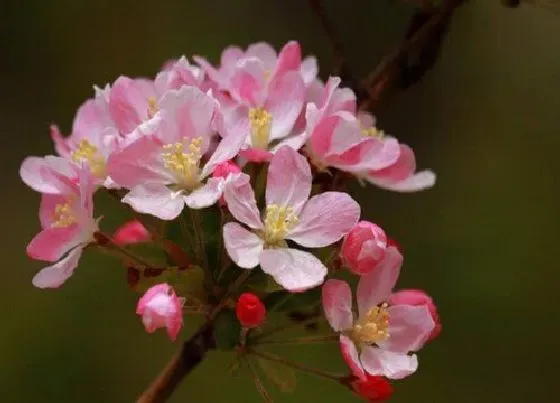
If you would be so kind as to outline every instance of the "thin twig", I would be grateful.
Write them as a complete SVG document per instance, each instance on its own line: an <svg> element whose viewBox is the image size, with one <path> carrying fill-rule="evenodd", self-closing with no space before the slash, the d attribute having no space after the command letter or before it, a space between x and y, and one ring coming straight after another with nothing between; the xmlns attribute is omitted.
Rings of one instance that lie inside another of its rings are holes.
<svg viewBox="0 0 560 403"><path fill-rule="evenodd" d="M313 336L303 337L286 340L274 340L264 341L257 343L250 343L253 345L288 345L311 344L330 343L339 341L339 336L335 335L323 335L321 336Z"/></svg>

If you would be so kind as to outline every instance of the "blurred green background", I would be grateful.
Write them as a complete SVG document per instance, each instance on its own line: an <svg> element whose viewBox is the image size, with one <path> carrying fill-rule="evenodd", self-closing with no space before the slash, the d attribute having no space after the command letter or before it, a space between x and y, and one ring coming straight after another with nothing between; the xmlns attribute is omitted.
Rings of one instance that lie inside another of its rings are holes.
<svg viewBox="0 0 560 403"><path fill-rule="evenodd" d="M420 166L434 168L439 178L433 190L407 196L367 188L360 193L367 217L380 223L405 249L406 262L400 286L425 288L437 301L444 326L440 338L421 353L419 373L397 384L393 402L507 402L552 401L559 354L558 272L558 149L560 145L560 16L536 8L504 9L497 0L473 0L457 12L438 64L419 85L396 97L377 114L380 126L415 148ZM73 277L59 291L33 289L30 278L42 265L25 257L24 247L39 228L37 213L40 197L20 183L18 169L23 157L53 152L47 125L56 121L68 133L77 105L93 94L91 85L113 81L118 75L153 75L167 58L198 53L216 60L224 46L266 40L278 46L293 38L302 42L305 53L318 55L322 76L327 77L332 61L327 41L304 0L183 1L6 1L0 6L1 136L2 219L1 242L3 260L0 287L0 395L5 402L131 402L179 346L168 341L163 333L147 336L134 312L136 297L127 287L121 267L106 257L88 254ZM398 42L413 9L388 0L326 1L327 7L339 30L351 64L358 75L364 75ZM171 402L261 401L248 377L231 378L226 369L232 357L214 352L181 386ZM273 394L277 401L355 402L355 398L337 386L303 374L293 395ZM288 355L332 370L344 368L334 346L314 346L303 348L284 348ZM111 216L116 207L102 204L99 212L107 217L101 225L109 229L117 223Z"/></svg>

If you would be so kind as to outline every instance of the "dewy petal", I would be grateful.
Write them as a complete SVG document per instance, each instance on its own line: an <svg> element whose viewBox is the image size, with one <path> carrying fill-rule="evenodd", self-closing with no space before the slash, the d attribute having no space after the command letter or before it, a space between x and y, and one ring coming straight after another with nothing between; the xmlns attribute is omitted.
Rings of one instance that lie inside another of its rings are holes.
<svg viewBox="0 0 560 403"><path fill-rule="evenodd" d="M405 305L393 305L388 308L389 314L389 339L379 344L382 348L393 352L402 353L406 353L419 350L428 338L435 327L435 323L426 305L417 306Z"/></svg>
<svg viewBox="0 0 560 403"><path fill-rule="evenodd" d="M323 263L309 252L288 248L278 248L274 249L265 249L260 256L260 264L264 272L272 276L276 282L286 289L292 291L302 291L322 284L327 273L327 270Z"/></svg>
<svg viewBox="0 0 560 403"><path fill-rule="evenodd" d="M389 379L403 379L416 371L418 366L417 356L391 352L376 347L364 346L360 357L364 370L372 375L379 375L387 377Z"/></svg>
<svg viewBox="0 0 560 403"><path fill-rule="evenodd" d="M366 375L363 368L359 358L359 354L355 344L345 335L341 334L340 337L340 345L342 356L344 360L350 368L353 375L361 379L365 379Z"/></svg>
<svg viewBox="0 0 560 403"><path fill-rule="evenodd" d="M81 240L80 235L80 230L77 225L73 225L67 228L52 228L46 229L37 234L28 245L26 250L29 257L37 260L52 261L57 261L67 252L79 244Z"/></svg>
<svg viewBox="0 0 560 403"><path fill-rule="evenodd" d="M269 166L267 178L266 195L266 201L267 205L276 204L280 206L291 206L298 215L310 195L312 178L310 167L305 158L295 150L285 145L276 152Z"/></svg>
<svg viewBox="0 0 560 403"><path fill-rule="evenodd" d="M336 279L331 279L326 281L322 288L322 301L326 319L334 330L338 332L341 332L352 327L353 322L352 303L352 296L350 287L348 283L344 281Z"/></svg>
<svg viewBox="0 0 560 403"><path fill-rule="evenodd" d="M250 177L246 174L240 173L235 175L224 185L224 196L227 206L233 217L252 228L258 230L264 228L260 218L260 213L257 206L254 193L250 183Z"/></svg>
<svg viewBox="0 0 560 403"><path fill-rule="evenodd" d="M403 257L396 247L391 246L386 249L384 260L370 273L361 277L357 287L357 299L360 317L364 316L370 308L383 302L388 300L398 278L403 261Z"/></svg>
<svg viewBox="0 0 560 403"><path fill-rule="evenodd" d="M274 80L270 87L267 101L264 108L272 115L272 123L269 141L281 138L289 135L299 115L302 111L305 93L305 87L302 79L299 73L295 71L291 71L286 73Z"/></svg>
<svg viewBox="0 0 560 403"><path fill-rule="evenodd" d="M192 209L200 209L208 207L216 203L222 195L224 180L223 178L209 178L205 184L199 188L184 196L184 200L188 207Z"/></svg>
<svg viewBox="0 0 560 403"><path fill-rule="evenodd" d="M327 192L313 196L305 205L294 229L288 234L287 238L292 240L305 247L309 247L314 248L327 246L341 239L358 222L360 215L360 207L358 203L351 198L348 194L340 192Z"/></svg>
<svg viewBox="0 0 560 403"><path fill-rule="evenodd" d="M55 264L51 266L43 268L40 272L35 275L32 282L35 287L42 288L58 288L70 277L77 266L82 253L82 247L77 247L71 251L70 251L68 255Z"/></svg>
<svg viewBox="0 0 560 403"><path fill-rule="evenodd" d="M175 192L167 188L164 184L154 183L149 183L135 187L121 200L125 203L129 204L135 211L152 215L163 220L173 220L180 214L185 204L182 192Z"/></svg>
<svg viewBox="0 0 560 403"><path fill-rule="evenodd" d="M239 223L231 222L224 225L223 230L224 243L229 256L239 267L247 269L256 267L259 263L259 258L263 250L264 241L255 234L242 227Z"/></svg>

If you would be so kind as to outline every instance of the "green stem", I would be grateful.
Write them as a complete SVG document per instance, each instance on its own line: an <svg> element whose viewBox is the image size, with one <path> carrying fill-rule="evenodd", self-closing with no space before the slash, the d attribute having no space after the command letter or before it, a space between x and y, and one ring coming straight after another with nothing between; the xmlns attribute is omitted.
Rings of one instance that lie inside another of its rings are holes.
<svg viewBox="0 0 560 403"><path fill-rule="evenodd" d="M339 336L335 335L325 335L321 336L314 336L304 337L287 340L277 340L265 341L258 343L259 346L264 345L295 345L304 344L327 343L336 342L339 340Z"/></svg>
<svg viewBox="0 0 560 403"><path fill-rule="evenodd" d="M118 252L121 255L127 258L132 260L141 265L148 267L154 267L154 265L149 262L142 257L123 247L119 245L108 235L102 232L97 231L94 235L98 245L107 249Z"/></svg>

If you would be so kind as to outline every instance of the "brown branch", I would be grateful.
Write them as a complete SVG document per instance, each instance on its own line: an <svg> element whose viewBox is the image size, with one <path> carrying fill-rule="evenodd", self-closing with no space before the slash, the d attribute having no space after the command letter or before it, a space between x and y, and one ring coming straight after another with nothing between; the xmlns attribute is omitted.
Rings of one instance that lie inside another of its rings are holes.
<svg viewBox="0 0 560 403"><path fill-rule="evenodd" d="M212 323L208 323L201 327L198 332L182 345L181 349L170 361L159 375L137 400L137 403L158 403L165 402L175 390L184 377L196 367L203 359L207 352L216 348L216 343Z"/></svg>

